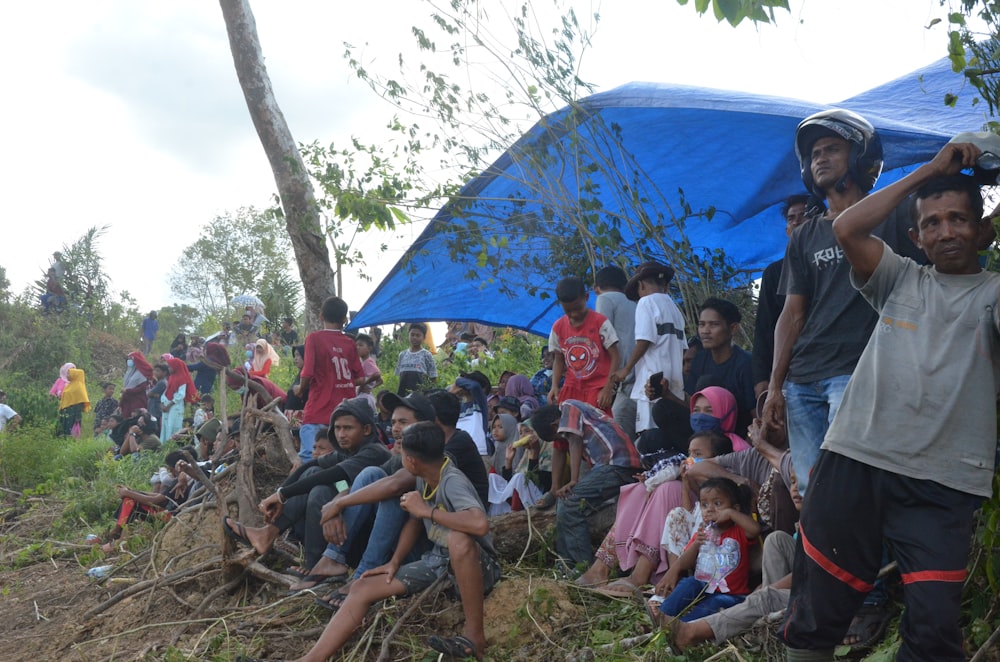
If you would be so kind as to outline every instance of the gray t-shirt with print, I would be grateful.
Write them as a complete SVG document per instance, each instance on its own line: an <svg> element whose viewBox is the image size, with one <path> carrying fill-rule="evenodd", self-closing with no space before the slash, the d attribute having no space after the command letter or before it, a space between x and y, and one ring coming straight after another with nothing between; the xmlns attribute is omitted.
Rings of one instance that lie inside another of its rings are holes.
<svg viewBox="0 0 1000 662"><path fill-rule="evenodd" d="M941 274L932 266L920 266L884 247L882 259L868 283L860 284L852 271L852 282L878 313L878 324L845 391L842 403L821 447L891 473L932 481L962 492L987 497L991 495L997 441L996 398L1000 385L1000 341L996 310L1000 287L1000 274L984 271L970 275Z"/></svg>
<svg viewBox="0 0 1000 662"><path fill-rule="evenodd" d="M442 472L437 488L428 489L424 480L418 476L415 489L423 495L433 490L432 496L427 501L432 508L453 512L475 509L485 512L475 488L463 472L456 467L453 461L449 460ZM432 523L430 517L423 520L428 538L434 546L434 554L444 558L448 557L447 538L450 530L436 522ZM475 538L481 548L492 555L496 555L492 542L491 533L484 536Z"/></svg>

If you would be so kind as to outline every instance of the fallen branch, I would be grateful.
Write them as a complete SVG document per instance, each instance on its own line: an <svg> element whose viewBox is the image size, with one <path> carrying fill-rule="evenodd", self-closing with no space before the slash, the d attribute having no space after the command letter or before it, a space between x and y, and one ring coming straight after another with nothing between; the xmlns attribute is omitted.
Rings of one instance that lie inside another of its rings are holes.
<svg viewBox="0 0 1000 662"><path fill-rule="evenodd" d="M206 570L220 562L222 557L218 556L196 566L164 576L144 581L133 585L116 594L107 600L93 608L83 615L83 619L86 620L98 615L122 600L159 584L169 585Z"/></svg>
<svg viewBox="0 0 1000 662"><path fill-rule="evenodd" d="M243 581L243 575L238 575L227 583L210 592L194 610L190 615L191 620L199 618L207 607L219 596L230 591ZM192 623L187 623L176 630L170 640L170 646L175 646L181 637L189 628Z"/></svg>
<svg viewBox="0 0 1000 662"><path fill-rule="evenodd" d="M986 660L987 653L994 648L1000 639L1000 627L998 627L977 651L970 661L971 662L980 662Z"/></svg>
<svg viewBox="0 0 1000 662"><path fill-rule="evenodd" d="M393 639L403 624L428 597L436 595L441 591L445 584L447 579L447 574L442 574L429 586L420 594L415 598L405 612L401 615L383 640L377 662L386 662L389 658L389 649Z"/></svg>

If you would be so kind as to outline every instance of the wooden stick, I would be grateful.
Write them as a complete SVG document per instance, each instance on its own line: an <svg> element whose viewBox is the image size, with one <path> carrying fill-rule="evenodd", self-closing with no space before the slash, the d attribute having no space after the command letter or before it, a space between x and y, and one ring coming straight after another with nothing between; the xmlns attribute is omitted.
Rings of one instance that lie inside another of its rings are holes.
<svg viewBox="0 0 1000 662"><path fill-rule="evenodd" d="M223 559L219 556L185 570L135 584L123 590L104 602L85 613L83 618L86 620L100 614L127 597L141 592L160 583L166 585L171 584L201 572L217 564Z"/></svg>
<svg viewBox="0 0 1000 662"><path fill-rule="evenodd" d="M379 655L376 662L387 662L389 659L389 649L392 641L404 622L409 618L424 601L427 597L438 594L443 587L447 579L447 574L442 574L429 586L420 594L416 597L406 611L397 620L390 631L383 639Z"/></svg>

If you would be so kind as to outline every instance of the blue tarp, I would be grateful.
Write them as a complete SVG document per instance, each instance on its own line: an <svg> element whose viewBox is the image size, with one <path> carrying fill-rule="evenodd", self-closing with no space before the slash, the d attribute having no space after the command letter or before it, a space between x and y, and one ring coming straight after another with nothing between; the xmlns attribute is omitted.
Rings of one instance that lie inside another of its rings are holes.
<svg viewBox="0 0 1000 662"><path fill-rule="evenodd" d="M579 162L602 158L628 173L638 168L657 194L641 190L664 215L662 233L671 235L670 218L680 213L684 201L695 212L715 207L714 217L689 219L684 230L696 251L722 249L735 264L756 273L783 254L786 239L778 208L785 197L804 192L793 148L794 131L801 118L830 107L848 108L865 116L880 131L885 151L885 167L878 186L883 186L930 159L950 137L961 131L981 129L987 120L985 104L973 105L974 93L966 88L954 109L943 105L944 94L963 91L963 76L952 72L948 60L943 60L833 106L747 93L659 83L632 83L582 99L577 115L562 109L539 122L489 168L463 187L459 202L442 208L353 319L352 328L409 321L458 320L516 327L545 336L561 312L552 295L557 277L538 266L563 244L550 238L573 230L558 217L572 208L570 202L584 186L598 194L604 214L627 213L620 199L622 187L603 180L600 173L575 171L573 163L559 158L543 165L526 157L546 141L568 141L582 135L602 147ZM462 243L462 233L472 224L487 244ZM524 218L545 229L548 236L524 236ZM626 252L634 241L627 226L620 226L620 244ZM500 254L522 265L496 269L494 259ZM569 116L585 118L570 132L561 125ZM525 184L526 180L547 182L542 193ZM620 130L620 144L607 136ZM601 267L610 256L596 256Z"/></svg>

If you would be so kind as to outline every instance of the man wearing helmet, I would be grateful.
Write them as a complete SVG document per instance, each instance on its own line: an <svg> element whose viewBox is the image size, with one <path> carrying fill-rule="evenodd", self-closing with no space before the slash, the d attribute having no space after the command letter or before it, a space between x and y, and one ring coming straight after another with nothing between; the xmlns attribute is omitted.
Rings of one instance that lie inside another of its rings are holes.
<svg viewBox="0 0 1000 662"><path fill-rule="evenodd" d="M836 109L814 114L801 122L795 135L795 150L800 162L803 182L812 195L807 221L792 233L786 252L778 292L787 296L775 329L774 358L763 417L773 425L787 425L789 443L801 493L806 494L809 475L830 422L840 404L842 393L877 321L877 315L849 283L850 266L832 231L833 220L843 211L866 196L882 171L882 142L871 123L851 111ZM907 236L908 214L894 210L874 232L893 250L922 263L926 261L922 253Z"/></svg>

